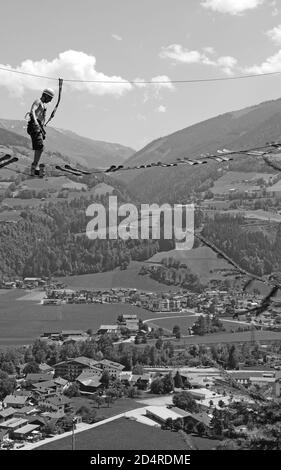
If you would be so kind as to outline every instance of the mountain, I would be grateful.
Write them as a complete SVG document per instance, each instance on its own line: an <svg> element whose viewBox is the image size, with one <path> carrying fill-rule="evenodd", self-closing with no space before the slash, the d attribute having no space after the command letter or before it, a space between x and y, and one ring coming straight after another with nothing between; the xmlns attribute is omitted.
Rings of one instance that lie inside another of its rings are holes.
<svg viewBox="0 0 281 470"><path fill-rule="evenodd" d="M68 157L72 162L79 163L90 168L108 167L112 164L120 164L136 152L131 148L114 143L109 143L101 141L96 141L89 138L83 137L71 131L58 129L51 126L47 128L46 150L53 152L58 152ZM11 145L11 139L11 134L18 135L19 143L12 143L12 145L21 145L30 148L30 139L26 131L26 121L22 120L14 120L0 119L0 144ZM24 140L20 141L24 136Z"/></svg>
<svg viewBox="0 0 281 470"><path fill-rule="evenodd" d="M266 102L237 111L226 113L183 129L153 141L137 152L126 161L126 165L134 165L160 161L167 162L175 160L180 157L188 156L195 158L206 152L214 152L218 149L226 147L232 149L238 149L263 145L267 142L281 138L281 99ZM215 168L220 166L214 163L198 167L181 166L174 168L162 168L140 171L133 171L122 174L121 178L127 182L129 189L142 200L166 200L169 193L169 199L181 197L188 193L190 185L198 185L215 172ZM242 162L242 169L244 164L248 164L253 168L253 164L260 166L259 161L254 162L253 158L241 157L236 160Z"/></svg>
<svg viewBox="0 0 281 470"><path fill-rule="evenodd" d="M0 127L0 144L5 145L16 146L20 146L27 147L29 143L29 139L20 135L19 134L6 129L4 129Z"/></svg>

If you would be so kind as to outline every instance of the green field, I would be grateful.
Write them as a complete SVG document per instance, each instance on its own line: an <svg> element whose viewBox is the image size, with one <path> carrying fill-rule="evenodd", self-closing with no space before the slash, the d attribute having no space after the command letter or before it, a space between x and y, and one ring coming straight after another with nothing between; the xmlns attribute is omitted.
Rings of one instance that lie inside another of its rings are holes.
<svg viewBox="0 0 281 470"><path fill-rule="evenodd" d="M181 332L182 336L184 334L188 334L187 329L189 327L191 327L196 320L196 318L197 317L188 315L181 317L176 318L178 317L177 316L182 314L175 313L173 317L169 318L162 319L155 318L151 321L147 322L149 326L154 327L161 327L165 330L171 333L174 326L177 325L180 327ZM171 315L167 315L168 317Z"/></svg>
<svg viewBox="0 0 281 470"><path fill-rule="evenodd" d="M164 450L187 450L187 445L179 434L174 432L162 430L158 428L146 425L124 418L119 419L90 430L82 432L76 435L75 442L75 449L80 450ZM67 437L47 444L35 450L71 450L71 437Z"/></svg>
<svg viewBox="0 0 281 470"><path fill-rule="evenodd" d="M181 338L181 340L175 340L176 345L181 344L185 345L194 344L211 344L220 343L247 342L251 341L251 330L246 332L242 332L228 333L229 332L218 333L201 336L192 336L184 338ZM281 341L281 332L265 331L256 331L255 334L256 341L266 342L269 341Z"/></svg>
<svg viewBox="0 0 281 470"><path fill-rule="evenodd" d="M123 313L132 313L144 320L152 317L152 313L144 309L127 304L86 304L84 305L68 304L57 306L43 306L37 301L17 300L27 294L23 290L13 289L6 291L1 290L0 301L0 346L26 344L32 343L34 339L44 332L53 331L55 332L64 329L78 329L87 330L89 327L95 331L102 324L112 324L116 323L117 317Z"/></svg>
<svg viewBox="0 0 281 470"><path fill-rule="evenodd" d="M175 286L167 286L159 283L151 279L147 276L140 276L138 274L143 264L142 262L133 261L126 270L121 270L118 268L112 271L101 273L81 275L79 276L71 276L59 278L60 281L65 283L69 288L79 289L77 288L92 289L103 289L117 287L135 288L141 290L149 292L167 292L169 291L174 292L179 290L179 288Z"/></svg>
<svg viewBox="0 0 281 470"><path fill-rule="evenodd" d="M166 252L161 252L154 255L149 261L161 262L165 258L171 257L184 263L188 266L193 273L199 276L200 280L203 284L208 282L211 279L230 279L230 276L225 278L219 270L223 269L232 270L232 266L224 260L216 256L218 255L208 247L204 246L205 247L200 247L190 250L173 250Z"/></svg>

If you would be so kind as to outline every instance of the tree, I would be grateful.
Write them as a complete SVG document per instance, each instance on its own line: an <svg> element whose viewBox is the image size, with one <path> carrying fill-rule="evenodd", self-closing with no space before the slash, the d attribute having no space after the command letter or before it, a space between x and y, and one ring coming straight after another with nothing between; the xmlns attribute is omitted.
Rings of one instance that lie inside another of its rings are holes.
<svg viewBox="0 0 281 470"><path fill-rule="evenodd" d="M55 434L57 433L57 429L55 423L51 421L50 421L44 425L42 429L43 434L50 435Z"/></svg>
<svg viewBox="0 0 281 470"><path fill-rule="evenodd" d="M174 382L171 373L170 373L166 375L165 376L162 380L163 382L163 389L164 393L169 393L173 391L174 387Z"/></svg>
<svg viewBox="0 0 281 470"><path fill-rule="evenodd" d="M136 375L142 375L143 373L143 367L142 365L137 363L137 365L136 363L132 370L132 373Z"/></svg>
<svg viewBox="0 0 281 470"><path fill-rule="evenodd" d="M23 374L26 375L30 373L39 373L40 371L38 363L33 360L32 362L27 363L23 369Z"/></svg>
<svg viewBox="0 0 281 470"><path fill-rule="evenodd" d="M155 344L155 347L159 350L161 350L164 342L163 342L162 338L158 338Z"/></svg>
<svg viewBox="0 0 281 470"><path fill-rule="evenodd" d="M180 392L175 394L173 397L173 404L179 408L192 412L196 413L199 412L199 407L197 403L192 397L189 392Z"/></svg>
<svg viewBox="0 0 281 470"><path fill-rule="evenodd" d="M235 344L230 347L229 353L228 364L228 368L231 369L237 369L239 365L239 360Z"/></svg>
<svg viewBox="0 0 281 470"><path fill-rule="evenodd" d="M110 380L110 376L108 371L106 370L104 370L100 379L100 381L104 388L108 388L109 386Z"/></svg>
<svg viewBox="0 0 281 470"><path fill-rule="evenodd" d="M137 388L138 387L136 387L131 386L127 388L125 392L128 398L135 398L139 397L141 393Z"/></svg>
<svg viewBox="0 0 281 470"><path fill-rule="evenodd" d="M172 418L167 418L165 422L164 428L165 427L167 429L172 429L173 427L173 422Z"/></svg>
<svg viewBox="0 0 281 470"><path fill-rule="evenodd" d="M183 382L180 374L179 371L177 371L174 377L174 387L177 388L183 388Z"/></svg>
<svg viewBox="0 0 281 470"><path fill-rule="evenodd" d="M4 399L7 395L12 394L15 389L16 385L16 383L15 379L9 377L9 375L5 372L0 370L0 399Z"/></svg>
<svg viewBox="0 0 281 470"><path fill-rule="evenodd" d="M90 424L94 422L95 422L96 415L96 411L88 407L83 405L84 406L81 406L77 412L77 414L81 416L83 421Z"/></svg>
<svg viewBox="0 0 281 470"><path fill-rule="evenodd" d="M72 430L73 426L73 417L68 415L65 415L59 422L59 427L63 429L62 430L66 432Z"/></svg>
<svg viewBox="0 0 281 470"><path fill-rule="evenodd" d="M201 436L205 433L206 429L204 424L202 422L198 422L195 427L195 431L197 432L199 436Z"/></svg>
<svg viewBox="0 0 281 470"><path fill-rule="evenodd" d="M174 430L177 431L182 430L184 427L184 423L182 418L178 418L174 421L173 426Z"/></svg>
<svg viewBox="0 0 281 470"><path fill-rule="evenodd" d="M174 326L172 331L174 336L178 339L180 339L181 335L180 327L177 325Z"/></svg>
<svg viewBox="0 0 281 470"><path fill-rule="evenodd" d="M150 389L152 394L164 394L164 387L163 380L160 378L156 378L156 379L152 381Z"/></svg>
<svg viewBox="0 0 281 470"><path fill-rule="evenodd" d="M78 384L74 382L65 390L64 394L68 397L70 398L75 397L79 397L80 395L80 390Z"/></svg>
<svg viewBox="0 0 281 470"><path fill-rule="evenodd" d="M211 423L212 431L214 437L221 437L223 432L223 428L222 421L218 415L214 413L210 425Z"/></svg>

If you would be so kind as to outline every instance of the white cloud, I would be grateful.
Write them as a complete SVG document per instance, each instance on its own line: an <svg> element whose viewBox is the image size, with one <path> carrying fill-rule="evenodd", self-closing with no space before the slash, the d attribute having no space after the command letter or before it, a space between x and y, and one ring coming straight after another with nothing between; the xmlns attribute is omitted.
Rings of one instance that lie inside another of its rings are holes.
<svg viewBox="0 0 281 470"><path fill-rule="evenodd" d="M280 45L281 43L281 24L273 28L266 33L269 38L275 43Z"/></svg>
<svg viewBox="0 0 281 470"><path fill-rule="evenodd" d="M269 73L276 72L280 72L281 70L281 48L277 53L267 58L262 64L258 65L256 65L244 68L243 71L244 73L253 74Z"/></svg>
<svg viewBox="0 0 281 470"><path fill-rule="evenodd" d="M174 85L171 83L171 79L168 76L164 75L160 75L155 77L154 77L150 80L155 83L153 85L153 86L155 89L155 90L159 91L163 89L168 89L166 90L174 91L175 89Z"/></svg>
<svg viewBox="0 0 281 470"><path fill-rule="evenodd" d="M144 90L143 103L145 103L151 99L161 99L161 92L166 90L169 91L175 91L175 87L168 76L164 75L160 75L152 78L148 81L153 83L147 83L147 81L138 77L134 82L135 88L139 88Z"/></svg>
<svg viewBox="0 0 281 470"><path fill-rule="evenodd" d="M232 75L234 67L237 65L237 60L231 56L223 56L218 58L216 64L222 71L228 75Z"/></svg>
<svg viewBox="0 0 281 470"><path fill-rule="evenodd" d="M220 69L225 73L229 75L233 73L233 68L237 65L237 60L230 56L223 56L215 58L216 53L213 47L206 47L203 49L204 53L196 50L191 51L185 48L179 44L173 44L166 47L162 47L159 56L166 59L166 58L171 59L177 63L188 64L199 64L218 67Z"/></svg>
<svg viewBox="0 0 281 470"><path fill-rule="evenodd" d="M166 107L164 105L160 105L160 106L156 108L156 111L160 113L165 113L166 111Z"/></svg>
<svg viewBox="0 0 281 470"><path fill-rule="evenodd" d="M215 51L213 47L209 46L205 47L203 49L204 52L211 55L215 54Z"/></svg>
<svg viewBox="0 0 281 470"><path fill-rule="evenodd" d="M195 50L189 51L191 50L185 49L184 49L182 45L178 44L172 44L166 47L162 47L160 52L159 55L160 58L169 58L175 60L176 62L187 63L185 64L197 63L201 62L204 58L205 56L201 54L201 53Z"/></svg>
<svg viewBox="0 0 281 470"><path fill-rule="evenodd" d="M233 15L238 15L243 13L247 10L254 9L260 5L265 1L263 0L204 0L201 4L204 8L213 10L221 13L225 13Z"/></svg>
<svg viewBox="0 0 281 470"><path fill-rule="evenodd" d="M122 37L120 35L112 33L114 34L110 35L112 36L112 38L118 41L122 41Z"/></svg>
<svg viewBox="0 0 281 470"><path fill-rule="evenodd" d="M65 82L69 88L81 91L86 91L95 95L111 95L120 96L133 89L132 85L126 80L118 76L109 76L96 70L96 58L83 52L69 50L59 54L58 57L50 61L43 59L39 61L26 60L16 67L0 64L0 67L13 68L18 71L32 74L81 80L109 81L113 83L88 83ZM8 72L0 70L0 86L4 86L13 94L20 96L27 90L41 90L47 86L53 86L54 82L53 83L48 80ZM114 83L120 81L125 83Z"/></svg>

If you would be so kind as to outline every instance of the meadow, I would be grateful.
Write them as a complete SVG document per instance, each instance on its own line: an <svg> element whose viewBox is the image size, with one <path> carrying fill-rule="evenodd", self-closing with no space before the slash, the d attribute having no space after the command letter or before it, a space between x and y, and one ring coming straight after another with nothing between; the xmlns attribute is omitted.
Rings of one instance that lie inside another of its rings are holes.
<svg viewBox="0 0 281 470"><path fill-rule="evenodd" d="M118 316L123 313L130 313L135 314L140 318L144 320L153 317L152 313L144 309L127 304L71 304L65 304L57 306L42 306L38 300L34 301L20 299L27 293L23 290L14 289L6 291L1 290L0 301L0 346L28 344L32 343L34 339L44 332L53 331L55 332L64 329L77 329L86 330L90 328L95 331L102 324L115 324Z"/></svg>
<svg viewBox="0 0 281 470"><path fill-rule="evenodd" d="M121 270L117 268L111 271L100 273L90 274L75 276L70 276L59 278L60 281L66 284L69 288L78 289L104 289L116 287L134 288L148 292L174 292L179 290L179 287L175 286L167 286L151 279L147 276L142 276L138 274L143 264L142 262L132 261L126 270Z"/></svg>
<svg viewBox="0 0 281 470"><path fill-rule="evenodd" d="M164 450L187 450L187 445L179 434L169 431L165 431L158 428L146 425L125 418L121 418L95 428L77 434L75 440L75 449L80 450ZM72 442L70 437L57 440L37 448L37 450L70 450Z"/></svg>

